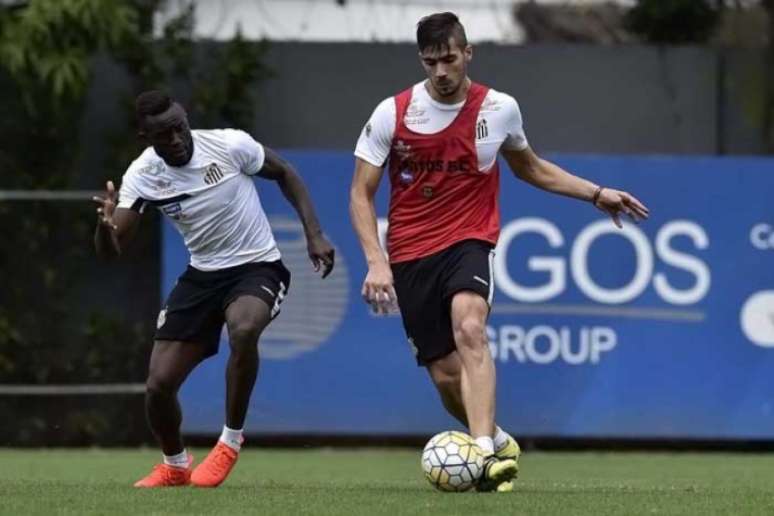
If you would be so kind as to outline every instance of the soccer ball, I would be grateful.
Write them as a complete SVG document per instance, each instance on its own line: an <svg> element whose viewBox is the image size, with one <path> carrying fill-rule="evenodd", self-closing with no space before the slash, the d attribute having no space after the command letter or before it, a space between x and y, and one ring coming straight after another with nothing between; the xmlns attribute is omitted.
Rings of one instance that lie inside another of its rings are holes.
<svg viewBox="0 0 774 516"><path fill-rule="evenodd" d="M480 477L483 471L483 453L471 436L459 431L446 431L435 435L427 443L422 454L421 465L427 479L437 489L448 492L460 492L469 490Z"/></svg>

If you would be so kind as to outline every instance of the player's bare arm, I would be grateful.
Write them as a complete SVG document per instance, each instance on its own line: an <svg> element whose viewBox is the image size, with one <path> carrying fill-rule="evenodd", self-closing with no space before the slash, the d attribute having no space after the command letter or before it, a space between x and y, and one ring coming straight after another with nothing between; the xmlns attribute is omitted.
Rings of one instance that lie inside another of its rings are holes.
<svg viewBox="0 0 774 516"><path fill-rule="evenodd" d="M377 191L383 174L383 167L377 167L360 158L356 158L356 163L354 175L350 191L350 213L353 225L359 239L365 255L368 267L368 272L364 281L361 293L365 301L373 306L376 311L386 311L388 305L396 300L392 272L379 242L374 200Z"/></svg>
<svg viewBox="0 0 774 516"><path fill-rule="evenodd" d="M323 270L322 277L327 277L333 269L335 258L334 248L324 236L310 197L302 179L289 163L268 147L264 147L265 155L264 164L258 175L263 178L276 181L282 192L297 212L303 225L306 237L309 257L316 271Z"/></svg>
<svg viewBox="0 0 774 516"><path fill-rule="evenodd" d="M538 156L529 146L522 150L503 150L502 154L514 174L521 179L539 188L555 193L591 202L599 209L609 214L617 227L622 227L620 218L622 214L627 215L635 222L647 218L649 214L648 208L632 195L626 192L604 187L572 174L553 163Z"/></svg>
<svg viewBox="0 0 774 516"><path fill-rule="evenodd" d="M116 207L118 202L116 190L112 181L108 181L106 185L106 193L102 196L96 196L92 199L99 205L96 209L98 218L95 234L95 246L98 257L102 259L111 259L120 256L134 235L139 224L140 214L130 209Z"/></svg>

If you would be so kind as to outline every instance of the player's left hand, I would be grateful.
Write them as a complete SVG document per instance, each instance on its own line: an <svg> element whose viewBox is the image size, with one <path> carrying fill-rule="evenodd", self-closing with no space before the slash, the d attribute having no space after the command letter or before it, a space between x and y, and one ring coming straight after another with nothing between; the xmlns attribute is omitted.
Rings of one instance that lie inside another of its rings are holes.
<svg viewBox="0 0 774 516"><path fill-rule="evenodd" d="M597 208L609 214L617 227L622 228L621 217L622 213L636 223L649 217L649 209L636 198L632 195L626 192L604 187L600 192L598 198L594 204Z"/></svg>
<svg viewBox="0 0 774 516"><path fill-rule="evenodd" d="M104 197L98 196L92 197L92 200L100 206L96 209L98 217L98 223L103 226L115 232L118 228L114 222L113 217L118 201L117 193L113 181L107 181L106 186L106 193Z"/></svg>
<svg viewBox="0 0 774 516"><path fill-rule="evenodd" d="M333 269L335 260L335 251L333 247L327 239L321 233L307 238L308 253L316 272L323 270L322 278L326 278L330 274Z"/></svg>

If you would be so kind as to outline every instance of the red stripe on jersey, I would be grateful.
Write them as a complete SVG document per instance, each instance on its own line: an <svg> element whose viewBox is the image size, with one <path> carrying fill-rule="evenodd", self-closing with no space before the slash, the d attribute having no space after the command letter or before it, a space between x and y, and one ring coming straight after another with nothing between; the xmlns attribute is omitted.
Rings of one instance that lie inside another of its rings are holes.
<svg viewBox="0 0 774 516"><path fill-rule="evenodd" d="M412 87L396 95L396 126L389 158L391 193L387 244L391 262L395 263L416 259L436 253L462 240L477 239L496 244L499 233L499 167L497 162L488 170L479 172L476 145L476 125L479 111L489 88L472 82L465 103L455 119L448 127L434 134L419 134L406 127L404 118L412 96Z"/></svg>

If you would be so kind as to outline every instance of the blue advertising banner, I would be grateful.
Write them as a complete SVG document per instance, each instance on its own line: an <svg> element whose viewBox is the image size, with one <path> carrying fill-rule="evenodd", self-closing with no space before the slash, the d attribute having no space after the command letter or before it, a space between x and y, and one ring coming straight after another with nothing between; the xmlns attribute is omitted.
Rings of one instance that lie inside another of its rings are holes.
<svg viewBox="0 0 774 516"><path fill-rule="evenodd" d="M743 158L614 157L559 155L550 157L568 169L601 184L631 191L651 208L652 217L641 225L626 224L622 231L589 204L545 193L511 177L504 165L501 183L502 231L493 266L496 288L494 306L487 330L498 373L497 423L521 436L684 438L774 438L774 203L774 160ZM293 211L273 183L259 179L255 182L286 262L294 277L281 314L265 333L260 344L262 363L246 426L250 433L426 434L457 426L444 411L424 370L416 366L398 316L372 316L359 294L366 267L348 216L348 190L354 162L349 152L288 151L283 154L297 167L309 187L325 230L337 249L336 271L324 282L314 273L307 257L302 229ZM220 354L201 365L183 386L184 429L195 432L217 432L223 424L227 343L223 338ZM173 227L164 223L163 285L165 296L187 264L188 255ZM379 194L378 214L386 218L388 185L385 177Z"/></svg>

